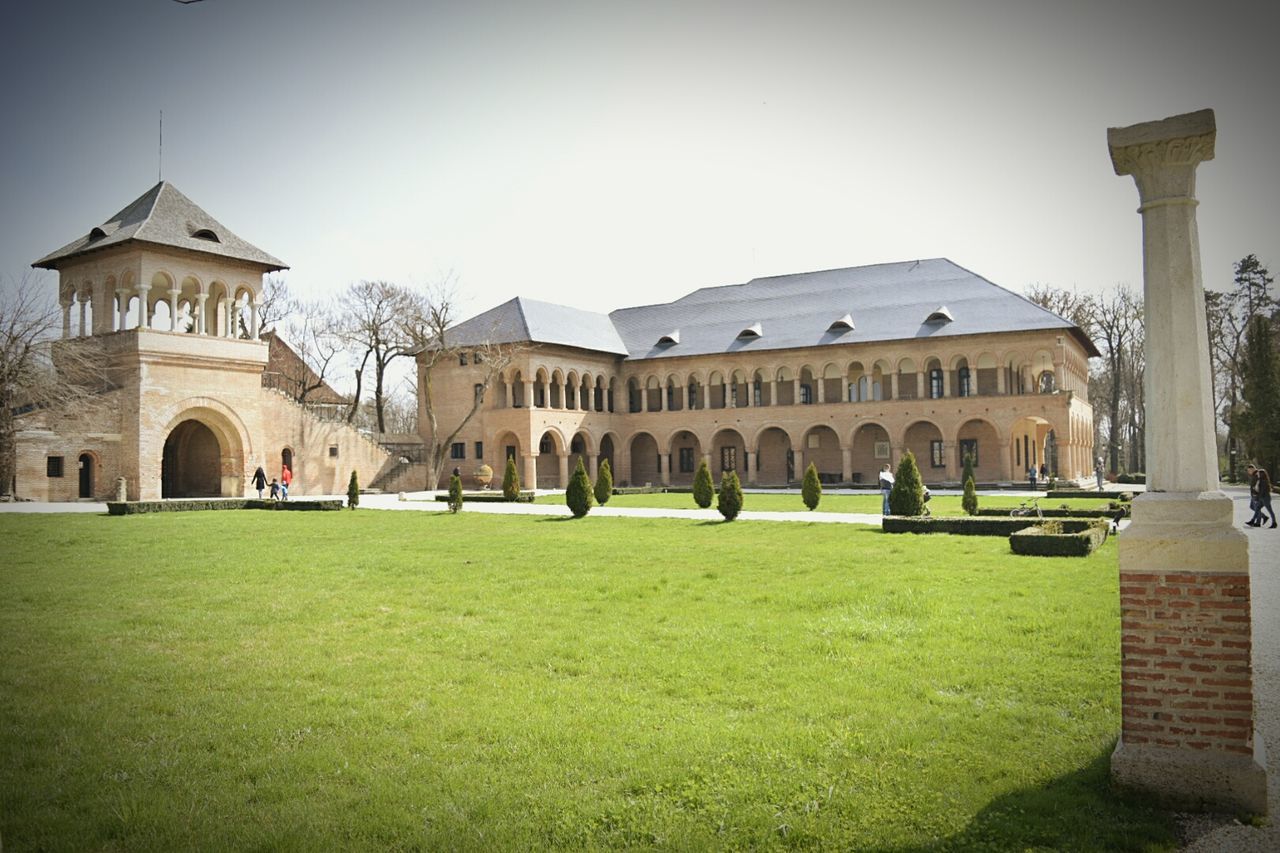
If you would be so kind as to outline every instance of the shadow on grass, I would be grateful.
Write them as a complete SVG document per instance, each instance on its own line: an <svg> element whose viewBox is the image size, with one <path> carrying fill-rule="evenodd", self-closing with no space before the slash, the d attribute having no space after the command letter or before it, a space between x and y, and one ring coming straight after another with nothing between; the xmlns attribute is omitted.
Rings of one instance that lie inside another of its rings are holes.
<svg viewBox="0 0 1280 853"><path fill-rule="evenodd" d="M1150 851L1173 850L1177 847L1173 815L1147 798L1114 790L1110 783L1110 759L1113 743L1078 771L1055 778L1040 786L1016 790L995 799L979 812L960 833L927 845L892 848L893 853L923 853L927 851L992 850Z"/></svg>

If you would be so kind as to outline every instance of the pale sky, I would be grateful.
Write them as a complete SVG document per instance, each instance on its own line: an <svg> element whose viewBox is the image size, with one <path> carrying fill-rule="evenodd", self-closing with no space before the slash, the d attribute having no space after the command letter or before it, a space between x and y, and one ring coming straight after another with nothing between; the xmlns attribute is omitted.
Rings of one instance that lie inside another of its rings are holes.
<svg viewBox="0 0 1280 853"><path fill-rule="evenodd" d="M7 286L30 262L89 230L156 183L158 118L164 110L163 176L230 229L289 264L288 283L300 295L331 294L361 277L422 285L453 269L465 293L464 314L476 313L517 295L599 311L675 299L693 289L785 273L944 256L1016 292L1035 282L1092 291L1141 279L1140 222L1133 179L1113 175L1105 129L1211 107L1218 117L1217 159L1199 167L1199 225L1206 286L1229 286L1232 263L1251 251L1280 273L1280 11L1262 2L676 2L365 2L212 0L186 5L160 0L7 2L2 13L0 175L0 272Z"/></svg>

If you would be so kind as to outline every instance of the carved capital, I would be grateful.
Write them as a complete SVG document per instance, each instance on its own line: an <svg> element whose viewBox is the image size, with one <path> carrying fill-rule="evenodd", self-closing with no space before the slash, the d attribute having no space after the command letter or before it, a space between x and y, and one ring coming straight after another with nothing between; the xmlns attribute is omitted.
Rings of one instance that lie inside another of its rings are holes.
<svg viewBox="0 0 1280 853"><path fill-rule="evenodd" d="M1108 143L1113 166L1117 175L1133 175L1144 207L1158 203L1185 202L1194 199L1196 166L1201 162L1213 159L1215 154L1216 127L1213 110L1204 110L1157 121L1108 130Z"/></svg>

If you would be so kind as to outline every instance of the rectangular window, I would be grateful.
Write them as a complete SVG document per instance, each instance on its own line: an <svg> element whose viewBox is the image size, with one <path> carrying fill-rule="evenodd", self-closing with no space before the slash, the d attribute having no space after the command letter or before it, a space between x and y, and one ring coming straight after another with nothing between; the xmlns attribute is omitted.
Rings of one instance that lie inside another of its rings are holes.
<svg viewBox="0 0 1280 853"><path fill-rule="evenodd" d="M805 405L812 404L812 387L808 384L800 384L800 404Z"/></svg>
<svg viewBox="0 0 1280 853"><path fill-rule="evenodd" d="M935 368L930 371L929 376L929 390L930 398L935 399L942 398L944 389L943 374L942 370Z"/></svg>
<svg viewBox="0 0 1280 853"><path fill-rule="evenodd" d="M47 476L50 478L62 478L64 475L64 457L60 456L49 456L47 459Z"/></svg>
<svg viewBox="0 0 1280 853"><path fill-rule="evenodd" d="M476 383L473 387L473 393L476 400L483 401L483 399L485 388L482 383Z"/></svg>
<svg viewBox="0 0 1280 853"><path fill-rule="evenodd" d="M328 449L328 454L330 458L338 458L338 446L334 445L330 445Z"/></svg>
<svg viewBox="0 0 1280 853"><path fill-rule="evenodd" d="M874 458L879 459L890 459L890 442L886 441L877 441L874 445Z"/></svg>
<svg viewBox="0 0 1280 853"><path fill-rule="evenodd" d="M679 471L682 473L692 473L694 470L694 448L690 447L684 447L679 449Z"/></svg>
<svg viewBox="0 0 1280 853"><path fill-rule="evenodd" d="M968 367L958 369L959 396L963 397L967 397L972 395L971 373Z"/></svg>
<svg viewBox="0 0 1280 853"><path fill-rule="evenodd" d="M930 459L932 468L945 468L945 461L944 444L942 440L932 440L930 443Z"/></svg>
<svg viewBox="0 0 1280 853"><path fill-rule="evenodd" d="M516 446L512 445L507 445L505 449L506 458L510 460L514 460L517 454L517 450Z"/></svg>
<svg viewBox="0 0 1280 853"><path fill-rule="evenodd" d="M484 455L483 452L483 442L478 441L474 443L474 458L478 460L482 460Z"/></svg>
<svg viewBox="0 0 1280 853"><path fill-rule="evenodd" d="M463 352L459 354L459 366L467 366L468 360L467 353Z"/></svg>
<svg viewBox="0 0 1280 853"><path fill-rule="evenodd" d="M736 470L736 447L732 446L728 446L721 449L721 470L724 471Z"/></svg>
<svg viewBox="0 0 1280 853"><path fill-rule="evenodd" d="M473 363L477 365L484 363L484 357L483 352L478 351L473 354Z"/></svg>
<svg viewBox="0 0 1280 853"><path fill-rule="evenodd" d="M465 459L465 442L456 442L451 444L451 459Z"/></svg>
<svg viewBox="0 0 1280 853"><path fill-rule="evenodd" d="M979 465L978 446L978 441L975 439L961 439L959 443L961 454L961 460L962 464L965 457L968 456L972 458L972 464L975 468Z"/></svg>

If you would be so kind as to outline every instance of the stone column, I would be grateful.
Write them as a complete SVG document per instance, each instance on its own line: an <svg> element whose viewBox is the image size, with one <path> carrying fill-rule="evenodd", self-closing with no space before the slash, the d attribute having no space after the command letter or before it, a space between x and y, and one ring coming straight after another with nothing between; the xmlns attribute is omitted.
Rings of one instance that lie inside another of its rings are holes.
<svg viewBox="0 0 1280 853"><path fill-rule="evenodd" d="M899 373L896 371L890 375L891 393L891 397L894 401L900 399L899 386Z"/></svg>
<svg viewBox="0 0 1280 853"><path fill-rule="evenodd" d="M593 486L598 476L598 465L599 453L586 453L588 474Z"/></svg>
<svg viewBox="0 0 1280 853"><path fill-rule="evenodd" d="M846 447L841 449L842 461L842 483L850 483L853 477L852 464L852 448Z"/></svg>
<svg viewBox="0 0 1280 853"><path fill-rule="evenodd" d="M816 402L819 404L825 403L825 378L815 378L816 390Z"/></svg>
<svg viewBox="0 0 1280 853"><path fill-rule="evenodd" d="M744 449L745 465L745 484L754 486L757 482L756 461L758 451L752 451Z"/></svg>
<svg viewBox="0 0 1280 853"><path fill-rule="evenodd" d="M257 301L252 301L249 303L250 313L250 338L255 341L260 339L259 332L259 305Z"/></svg>
<svg viewBox="0 0 1280 853"><path fill-rule="evenodd" d="M67 339L71 337L71 313L72 301L66 301L61 303L62 317L62 338Z"/></svg>
<svg viewBox="0 0 1280 853"><path fill-rule="evenodd" d="M670 454L666 453L658 453L658 464L660 477L660 481L663 486L670 486L670 470L671 466L670 459Z"/></svg>
<svg viewBox="0 0 1280 853"><path fill-rule="evenodd" d="M532 490L537 488L537 458L538 454L534 453L522 454L523 467L522 488Z"/></svg>
<svg viewBox="0 0 1280 853"><path fill-rule="evenodd" d="M916 376L916 399L922 399L926 398L925 387L925 373L922 371L917 371Z"/></svg>
<svg viewBox="0 0 1280 853"><path fill-rule="evenodd" d="M801 395L800 391L801 383L798 377L793 380L793 405L797 405L801 403Z"/></svg>
<svg viewBox="0 0 1280 853"><path fill-rule="evenodd" d="M139 318L138 329L150 328L151 323L150 311L148 306L150 285L141 285L138 287L139 307Z"/></svg>
<svg viewBox="0 0 1280 853"><path fill-rule="evenodd" d="M76 297L79 307L79 316L78 337L84 337L89 333L86 327L87 313L86 309L90 298L90 294L84 293L78 293Z"/></svg>
<svg viewBox="0 0 1280 853"><path fill-rule="evenodd" d="M530 409L534 408L534 393L533 389L534 383L531 381L526 381L523 383L524 403L525 407Z"/></svg>
<svg viewBox="0 0 1280 853"><path fill-rule="evenodd" d="M952 389L951 380L952 370L943 368L942 371L942 377L943 381L942 394L943 397L952 397Z"/></svg>
<svg viewBox="0 0 1280 853"><path fill-rule="evenodd" d="M128 299L128 291L122 288L119 288L115 291L117 299L118 314L119 318L118 323L118 330L125 330L127 323Z"/></svg>
<svg viewBox="0 0 1280 853"><path fill-rule="evenodd" d="M558 469L558 488L563 489L567 489L569 482L569 454L567 453L557 455Z"/></svg>
<svg viewBox="0 0 1280 853"><path fill-rule="evenodd" d="M997 369L997 394L1004 395L1007 393L1007 388L1006 375L1008 370L1007 366L1002 366Z"/></svg>
<svg viewBox="0 0 1280 853"><path fill-rule="evenodd" d="M794 481L802 481L805 474L804 451L799 449L793 449L793 475Z"/></svg>
<svg viewBox="0 0 1280 853"><path fill-rule="evenodd" d="M1198 163L1214 158L1216 127L1211 109L1152 122L1108 130L1108 144L1116 174L1134 177L1142 205L1146 337L1145 397L1148 492L1134 501L1132 525L1119 537L1122 651L1122 734L1111 761L1113 779L1176 804L1207 805L1262 814L1267 811L1266 761L1261 738L1256 734L1251 656L1251 606L1247 537L1233 526L1232 502L1218 488L1207 336L1196 221L1195 176Z"/></svg>

